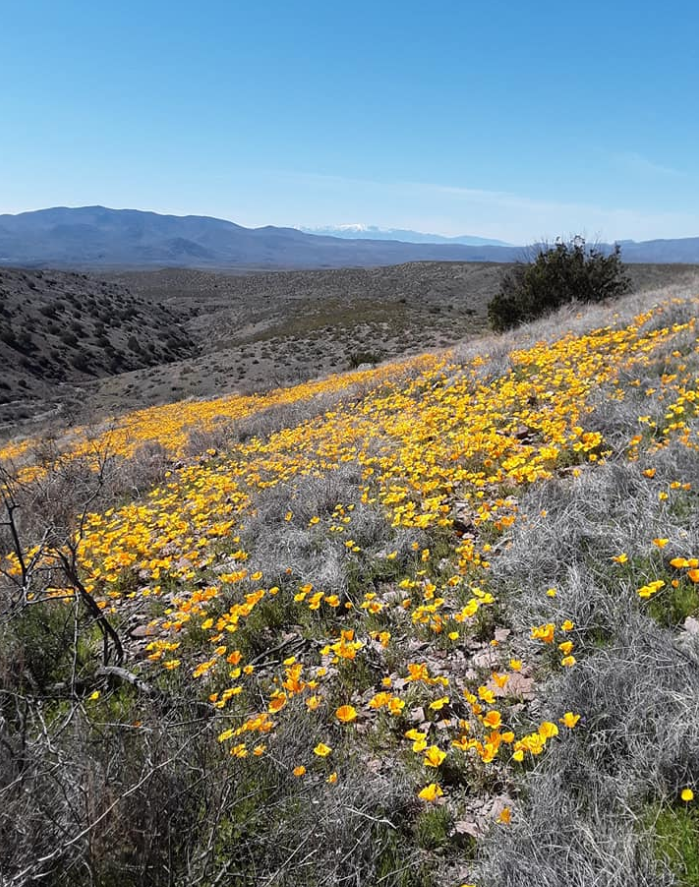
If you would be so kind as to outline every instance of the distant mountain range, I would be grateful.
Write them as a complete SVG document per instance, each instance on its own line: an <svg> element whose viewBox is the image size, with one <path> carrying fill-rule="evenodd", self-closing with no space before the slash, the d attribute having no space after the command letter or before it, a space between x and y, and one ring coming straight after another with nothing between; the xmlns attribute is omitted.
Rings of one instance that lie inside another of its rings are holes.
<svg viewBox="0 0 699 887"><path fill-rule="evenodd" d="M172 216L127 209L118 210L96 206L76 208L53 208L11 215L0 215L0 264L33 267L106 268L189 267L220 269L372 267L419 261L513 262L526 257L524 247L433 242L414 243L388 239L349 238L306 233L298 229L269 226L252 229L227 221L203 216ZM627 262L662 262L699 263L699 242L698 238L622 243L622 256Z"/></svg>
<svg viewBox="0 0 699 887"><path fill-rule="evenodd" d="M446 244L476 246L512 246L512 244L499 240L491 239L468 235L463 235L452 237L413 231L408 229L386 228L371 225L355 224L343 224L345 225L318 227L314 228L298 226L298 230L314 235L338 237L345 239L364 239L397 241L411 243L423 243Z"/></svg>

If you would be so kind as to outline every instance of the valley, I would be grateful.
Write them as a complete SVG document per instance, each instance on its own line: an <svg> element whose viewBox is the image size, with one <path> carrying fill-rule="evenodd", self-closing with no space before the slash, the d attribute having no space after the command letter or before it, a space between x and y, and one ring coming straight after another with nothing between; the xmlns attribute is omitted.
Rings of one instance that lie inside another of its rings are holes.
<svg viewBox="0 0 699 887"><path fill-rule="evenodd" d="M20 269L0 269L3 314L0 318L0 370L5 387L0 389L0 434L6 437L24 429L95 421L130 410L187 398L202 398L225 394L260 392L355 367L442 348L483 333L487 328L487 304L496 292L506 265L466 262L421 262L387 267L233 274L192 269L133 270L91 274ZM629 265L635 289L688 285L698 272L695 265Z"/></svg>

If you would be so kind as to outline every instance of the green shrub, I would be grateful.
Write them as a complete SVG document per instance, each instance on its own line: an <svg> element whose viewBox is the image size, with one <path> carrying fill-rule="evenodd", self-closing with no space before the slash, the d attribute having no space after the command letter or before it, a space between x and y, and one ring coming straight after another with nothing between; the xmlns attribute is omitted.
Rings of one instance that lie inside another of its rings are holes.
<svg viewBox="0 0 699 887"><path fill-rule="evenodd" d="M621 295L630 289L630 280L621 261L621 248L617 245L609 256L595 247L588 247L584 238L575 236L569 243L558 240L553 247L541 246L533 260L528 263L519 263L504 275L500 291L488 304L488 316L492 327L497 331L507 330L550 313L564 304L572 302L588 303L601 301Z"/></svg>
<svg viewBox="0 0 699 887"><path fill-rule="evenodd" d="M368 351L354 351L349 356L349 366L351 369L355 369L366 364L375 365L382 359L378 354Z"/></svg>

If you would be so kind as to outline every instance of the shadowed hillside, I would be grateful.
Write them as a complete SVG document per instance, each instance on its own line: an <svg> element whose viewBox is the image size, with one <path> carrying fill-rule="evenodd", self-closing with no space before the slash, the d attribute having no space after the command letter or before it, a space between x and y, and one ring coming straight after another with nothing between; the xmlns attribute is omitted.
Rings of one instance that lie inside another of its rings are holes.
<svg viewBox="0 0 699 887"><path fill-rule="evenodd" d="M82 274L0 268L0 426L28 416L62 395L70 396L79 388L95 379L174 361L192 353L192 340L182 327L179 316L166 306L147 301L117 283L100 281Z"/></svg>

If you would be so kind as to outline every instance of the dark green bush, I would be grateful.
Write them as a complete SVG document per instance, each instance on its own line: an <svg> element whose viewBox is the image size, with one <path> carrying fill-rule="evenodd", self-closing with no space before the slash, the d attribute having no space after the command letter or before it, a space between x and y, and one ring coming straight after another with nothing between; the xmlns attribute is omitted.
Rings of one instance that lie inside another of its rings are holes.
<svg viewBox="0 0 699 887"><path fill-rule="evenodd" d="M601 301L621 295L629 290L630 282L621 259L621 251L618 244L609 255L594 247L588 247L584 238L576 237L568 242L558 240L554 246L541 246L533 260L527 263L519 263L504 275L500 291L488 304L488 316L493 330L503 331L548 314L563 305L572 302L588 303Z"/></svg>
<svg viewBox="0 0 699 887"><path fill-rule="evenodd" d="M354 351L349 356L349 366L352 370L366 364L376 365L382 359L379 355L373 352L367 351Z"/></svg>

